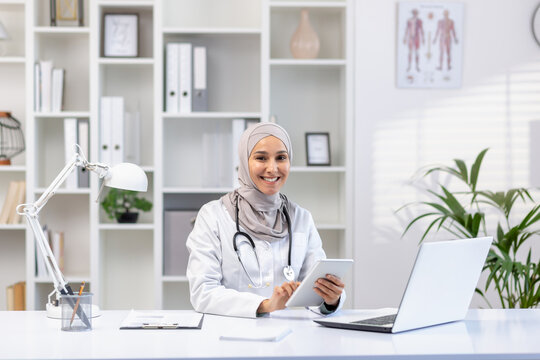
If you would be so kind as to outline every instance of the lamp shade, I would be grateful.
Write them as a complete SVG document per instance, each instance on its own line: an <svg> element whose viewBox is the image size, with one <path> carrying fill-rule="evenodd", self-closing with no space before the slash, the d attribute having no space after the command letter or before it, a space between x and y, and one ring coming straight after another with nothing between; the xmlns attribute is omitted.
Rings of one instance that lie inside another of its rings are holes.
<svg viewBox="0 0 540 360"><path fill-rule="evenodd" d="M4 26L0 20L0 40L4 40L9 39L9 36Z"/></svg>
<svg viewBox="0 0 540 360"><path fill-rule="evenodd" d="M148 181L146 174L139 166L131 163L120 163L111 168L105 180L105 186L121 189L135 191L147 191Z"/></svg>

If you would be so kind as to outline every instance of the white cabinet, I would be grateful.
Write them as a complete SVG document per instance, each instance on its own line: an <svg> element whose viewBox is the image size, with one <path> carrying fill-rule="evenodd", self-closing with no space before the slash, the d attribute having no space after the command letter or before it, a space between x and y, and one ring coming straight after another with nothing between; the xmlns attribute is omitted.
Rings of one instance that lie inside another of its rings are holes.
<svg viewBox="0 0 540 360"><path fill-rule="evenodd" d="M104 309L147 308L191 308L186 276L165 276L163 269L163 212L169 210L196 210L203 204L232 190L233 165L227 163L237 153L231 139L233 119L267 121L273 116L291 135L295 152L290 176L284 191L289 198L312 212L329 257L352 257L352 250L352 72L352 1L184 0L107 0L85 1L84 27L49 27L49 1L29 0L0 2L0 19L12 10L27 22L13 30L17 37L26 37L26 47L18 47L11 58L0 58L0 75L14 80L0 86L0 110L9 104L24 123L28 150L9 170L0 169L0 184L4 190L11 179L27 177L29 201L40 195L64 165L63 122L66 117L87 118L90 124L90 161L100 161L100 100L102 96L123 96L126 112L138 115L140 120L140 164L149 177L149 191L143 195L154 203L152 212L141 214L139 222L133 225L117 224L107 218L96 199L100 185L96 175L90 175L90 188L59 191L43 210L40 221L65 232L66 242L65 276L76 288L81 280L87 281L97 303ZM208 108L205 112L171 113L165 110L165 47L170 42L185 42L206 47ZM14 266L5 264L4 250L16 265L26 261L26 269L19 269L19 277L27 279L28 308L42 309L53 286L49 279L35 277L33 235L26 230L26 245L22 241L25 231L23 226L8 230L0 226L1 287L21 279L3 275ZM139 15L139 56L134 58L111 58L103 56L103 16L110 13ZM35 61L53 60L54 66L66 69L64 109L61 113L33 112L33 71ZM320 54L315 60L292 59L289 44L303 8L308 9L311 23L320 38ZM320 167L306 166L305 132L326 132L330 134L331 166ZM204 137L217 133L219 155L213 159L205 154ZM207 169L222 164L224 181L210 182ZM6 195L2 189L0 199Z"/></svg>

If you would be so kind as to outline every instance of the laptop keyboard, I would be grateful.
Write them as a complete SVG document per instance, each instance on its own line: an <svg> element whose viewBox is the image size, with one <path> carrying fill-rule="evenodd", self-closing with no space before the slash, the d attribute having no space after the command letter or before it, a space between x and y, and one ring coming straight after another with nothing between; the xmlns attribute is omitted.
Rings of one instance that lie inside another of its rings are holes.
<svg viewBox="0 0 540 360"><path fill-rule="evenodd" d="M354 321L351 323L359 324L374 325L378 325L393 324L397 315L398 314L392 314L394 315L390 315L372 318L358 321Z"/></svg>

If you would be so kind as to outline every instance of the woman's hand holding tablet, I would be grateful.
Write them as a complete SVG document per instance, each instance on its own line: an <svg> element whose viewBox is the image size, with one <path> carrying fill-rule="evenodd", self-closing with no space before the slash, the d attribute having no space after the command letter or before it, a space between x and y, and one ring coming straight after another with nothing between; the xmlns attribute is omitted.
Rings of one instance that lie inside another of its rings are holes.
<svg viewBox="0 0 540 360"><path fill-rule="evenodd" d="M323 298L314 291L315 283L319 278L325 278L328 274L333 275L338 278L343 278L353 263L353 259L324 259L317 261L300 285L294 292L285 305L288 307L295 307L299 306L303 307L308 306L314 306L319 305L323 302Z"/></svg>

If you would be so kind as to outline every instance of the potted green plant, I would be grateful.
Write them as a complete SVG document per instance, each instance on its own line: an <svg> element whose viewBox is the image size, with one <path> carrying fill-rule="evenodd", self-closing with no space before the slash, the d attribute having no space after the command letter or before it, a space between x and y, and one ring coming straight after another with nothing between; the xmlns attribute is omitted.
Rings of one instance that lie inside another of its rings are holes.
<svg viewBox="0 0 540 360"><path fill-rule="evenodd" d="M438 182L435 191L424 185L429 200L406 205L421 205L425 210L408 223L403 234L410 230L413 224L427 217L430 221L420 241L424 240L429 233L445 230L457 237L473 237L493 235L494 241L483 269L488 275L484 288L475 289L491 308L492 306L484 294L492 286L497 294L502 308L529 308L538 306L540 302L540 259L532 259L531 246L527 246L532 238L540 233L537 226L540 219L540 205L536 204L526 188L518 188L502 191L478 190L478 180L482 162L488 148L479 153L471 167L467 167L464 160L454 159L454 166L434 166L426 169L423 176L439 172L449 174L452 179L457 179L462 191L452 191ZM521 202L528 208L521 217L514 210L517 202Z"/></svg>
<svg viewBox="0 0 540 360"><path fill-rule="evenodd" d="M101 203L102 207L110 219L115 219L120 223L136 223L138 218L139 213L131 211L131 209L138 209L142 211L147 212L152 209L152 203L145 198L137 196L137 192L133 191L111 188L106 196Z"/></svg>

